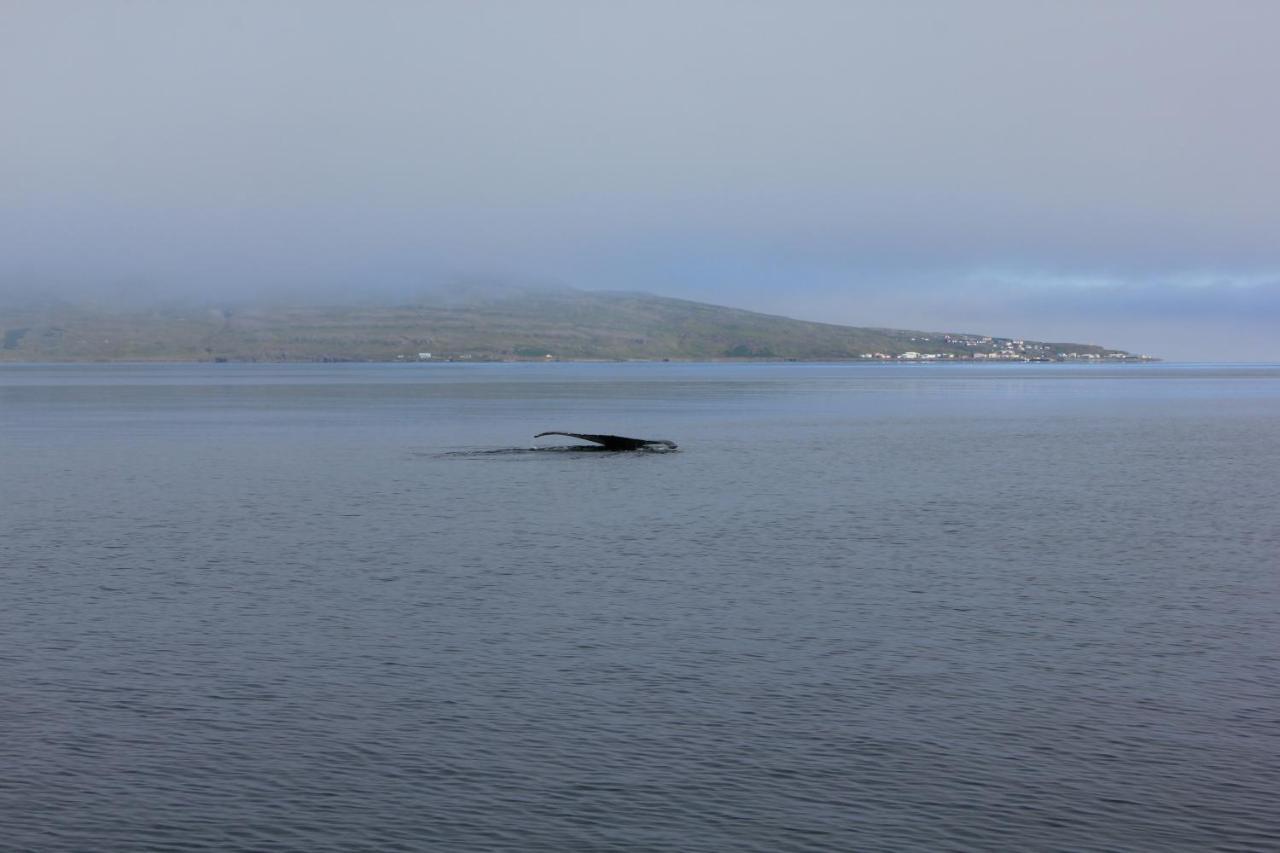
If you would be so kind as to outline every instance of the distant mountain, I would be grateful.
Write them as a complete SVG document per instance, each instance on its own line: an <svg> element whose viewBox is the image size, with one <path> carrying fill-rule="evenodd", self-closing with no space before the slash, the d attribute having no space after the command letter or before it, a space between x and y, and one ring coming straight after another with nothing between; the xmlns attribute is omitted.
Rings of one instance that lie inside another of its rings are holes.
<svg viewBox="0 0 1280 853"><path fill-rule="evenodd" d="M67 305L0 309L0 362L73 361L394 361L424 358L469 360L766 359L833 360L860 358L1136 358L1128 353L1087 344L1040 342L968 334L853 327L805 321L642 293L505 289L453 300L429 299L416 305L254 306L215 308L113 309Z"/></svg>

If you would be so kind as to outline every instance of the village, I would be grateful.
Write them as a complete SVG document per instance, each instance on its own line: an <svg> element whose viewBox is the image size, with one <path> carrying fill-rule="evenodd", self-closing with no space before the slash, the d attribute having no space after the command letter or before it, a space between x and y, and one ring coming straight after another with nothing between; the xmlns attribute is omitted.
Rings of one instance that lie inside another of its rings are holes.
<svg viewBox="0 0 1280 853"><path fill-rule="evenodd" d="M1054 344L988 336L944 334L936 337L927 336L911 337L913 343L938 345L935 341L946 347L947 351L929 352L930 346L921 346L920 350L910 350L898 353L873 352L861 354L861 359L916 362L944 360L957 361L1014 361L1018 362L1111 361L1141 362L1158 361L1155 357L1129 353L1122 351L1098 349L1094 350L1060 349ZM968 351L953 351L956 346L965 347Z"/></svg>

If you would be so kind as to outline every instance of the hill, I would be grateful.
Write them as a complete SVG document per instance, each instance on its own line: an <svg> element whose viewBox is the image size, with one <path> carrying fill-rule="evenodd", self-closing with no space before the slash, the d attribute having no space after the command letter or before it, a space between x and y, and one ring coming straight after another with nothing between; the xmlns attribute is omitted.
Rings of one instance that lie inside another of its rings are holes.
<svg viewBox="0 0 1280 853"><path fill-rule="evenodd" d="M429 352L432 359L509 360L721 359L725 358L827 360L874 357L1001 358L1134 358L1127 353L1087 344L1027 341L970 334L852 327L804 321L702 303L637 293L566 290L512 290L451 301L441 298L410 305L259 306L146 309L111 309L63 304L0 309L0 362L84 361L412 361Z"/></svg>

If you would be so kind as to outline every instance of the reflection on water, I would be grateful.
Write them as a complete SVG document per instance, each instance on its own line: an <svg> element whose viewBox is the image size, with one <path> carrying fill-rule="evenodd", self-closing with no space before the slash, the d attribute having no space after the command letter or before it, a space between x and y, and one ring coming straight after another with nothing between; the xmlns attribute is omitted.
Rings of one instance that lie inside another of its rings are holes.
<svg viewBox="0 0 1280 853"><path fill-rule="evenodd" d="M117 366L0 367L3 617L0 621L0 807L7 845L19 850L441 850L1270 849L1279 845L1275 554L1280 552L1280 369L1244 366L913 366L851 365ZM672 437L678 453L617 453L586 445L523 446L537 431L565 428Z"/></svg>

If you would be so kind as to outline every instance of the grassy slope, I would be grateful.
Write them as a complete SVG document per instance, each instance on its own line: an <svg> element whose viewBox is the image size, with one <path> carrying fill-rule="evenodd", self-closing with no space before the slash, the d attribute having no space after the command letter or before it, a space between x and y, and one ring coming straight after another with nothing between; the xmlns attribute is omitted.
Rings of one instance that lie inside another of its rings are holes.
<svg viewBox="0 0 1280 853"><path fill-rule="evenodd" d="M114 311L67 307L0 311L0 361L253 360L265 361L388 360L430 352L439 357L508 358L553 356L570 359L767 357L814 360L856 357L865 352L899 353L908 350L967 353L973 349L942 342L940 333L918 341L927 333L848 327L802 321L700 303L638 294L573 291L522 292L458 305L280 307ZM1099 347L1071 343L1074 352L1103 352Z"/></svg>

